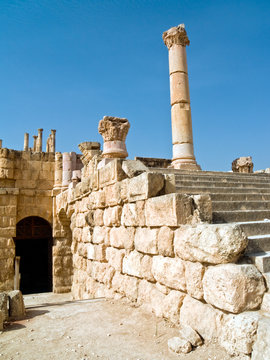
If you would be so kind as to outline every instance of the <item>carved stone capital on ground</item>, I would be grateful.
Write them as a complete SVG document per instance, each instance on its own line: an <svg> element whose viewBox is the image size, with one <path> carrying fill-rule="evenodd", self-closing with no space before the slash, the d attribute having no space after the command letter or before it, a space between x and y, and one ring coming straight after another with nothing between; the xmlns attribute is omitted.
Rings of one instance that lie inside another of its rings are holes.
<svg viewBox="0 0 270 360"><path fill-rule="evenodd" d="M102 156L106 158L126 158L128 155L126 148L125 141L130 125L129 121L125 118L121 118L106 116L99 122L98 131L102 136L104 141L103 152Z"/></svg>
<svg viewBox="0 0 270 360"><path fill-rule="evenodd" d="M190 44L190 42L187 35L184 24L180 24L179 26L173 27L168 30L164 32L162 37L165 44L168 48L169 49L174 45L180 45L185 46Z"/></svg>

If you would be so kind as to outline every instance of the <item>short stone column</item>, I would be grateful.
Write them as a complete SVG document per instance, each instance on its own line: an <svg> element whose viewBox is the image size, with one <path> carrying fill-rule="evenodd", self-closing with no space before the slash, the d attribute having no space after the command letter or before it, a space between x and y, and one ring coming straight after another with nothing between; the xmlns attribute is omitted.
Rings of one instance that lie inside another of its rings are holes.
<svg viewBox="0 0 270 360"><path fill-rule="evenodd" d="M29 149L29 133L25 133L24 136L24 151L28 151Z"/></svg>
<svg viewBox="0 0 270 360"><path fill-rule="evenodd" d="M62 167L62 188L67 188L68 186L72 181L72 172L75 168L76 170L76 153L74 152L69 152L71 153L65 152L62 155L62 162L63 160Z"/></svg>
<svg viewBox="0 0 270 360"><path fill-rule="evenodd" d="M126 158L128 155L126 148L125 142L128 131L130 127L129 121L125 118L121 118L106 116L104 116L102 120L100 120L98 128L99 133L102 135L104 141L102 157L111 159L114 158Z"/></svg>
<svg viewBox="0 0 270 360"><path fill-rule="evenodd" d="M177 169L200 170L200 166L196 162L194 154L191 113L190 103L189 86L186 55L186 46L190 43L183 23L180 26L174 27L163 33L163 40L169 51L169 61L170 83L172 133L173 149L173 153L172 166Z"/></svg>
<svg viewBox="0 0 270 360"><path fill-rule="evenodd" d="M42 152L42 137L43 129L38 129L38 134L36 146L37 149L35 150L38 152Z"/></svg>
<svg viewBox="0 0 270 360"><path fill-rule="evenodd" d="M36 152L37 150L37 136L35 135L33 135L33 141L34 139L33 146L33 151Z"/></svg>

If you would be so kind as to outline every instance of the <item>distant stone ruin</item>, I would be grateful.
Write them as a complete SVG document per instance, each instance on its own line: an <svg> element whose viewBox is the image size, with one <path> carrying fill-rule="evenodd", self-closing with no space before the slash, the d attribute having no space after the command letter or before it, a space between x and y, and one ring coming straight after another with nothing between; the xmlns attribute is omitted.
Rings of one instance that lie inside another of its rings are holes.
<svg viewBox="0 0 270 360"><path fill-rule="evenodd" d="M129 161L125 141L130 125L127 119L107 116L100 121L98 129L104 139L103 150L98 142L83 142L78 146L82 154L55 152L55 129L46 142L46 152L42 152L42 128L34 138L33 148L29 148L29 134L25 135L23 152L0 147L0 293L20 289L24 294L49 291L60 293L72 291L74 299L85 299L103 297L114 299L124 298L159 317L165 318L180 329L180 335L168 343L174 352L188 352L203 342L216 341L231 354L246 359L260 360L269 358L270 340L270 173L252 173L253 166L251 158L237 159L233 164L233 172L200 171L194 155L185 47L189 42L184 25L166 31L162 36L169 51L171 90L173 147L173 159L138 158Z"/></svg>

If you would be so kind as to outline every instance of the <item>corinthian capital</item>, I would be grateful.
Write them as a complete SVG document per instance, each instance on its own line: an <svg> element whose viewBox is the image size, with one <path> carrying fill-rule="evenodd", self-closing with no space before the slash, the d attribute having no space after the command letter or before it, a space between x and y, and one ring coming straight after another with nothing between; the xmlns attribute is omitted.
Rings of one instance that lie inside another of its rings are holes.
<svg viewBox="0 0 270 360"><path fill-rule="evenodd" d="M185 46L190 44L190 42L187 35L184 24L180 24L179 26L173 27L168 30L164 32L162 37L165 44L168 48L169 49L175 44Z"/></svg>
<svg viewBox="0 0 270 360"><path fill-rule="evenodd" d="M105 142L108 141L125 141L130 125L128 120L125 118L121 118L106 116L104 116L102 120L100 120L98 128L99 133L101 134Z"/></svg>

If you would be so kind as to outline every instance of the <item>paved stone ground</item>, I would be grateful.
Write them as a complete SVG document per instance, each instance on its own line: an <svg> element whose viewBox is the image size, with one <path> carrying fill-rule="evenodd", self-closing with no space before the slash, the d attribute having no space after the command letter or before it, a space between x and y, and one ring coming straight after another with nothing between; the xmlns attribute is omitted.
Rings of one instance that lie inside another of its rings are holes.
<svg viewBox="0 0 270 360"><path fill-rule="evenodd" d="M157 320L154 316L144 313L141 309L132 307L121 301L108 301L104 299L77 301L72 301L70 294L48 294L28 295L24 297L27 310L26 319L8 324L4 332L0 333L0 360L40 360L44 359L61 360L88 360L92 359L113 360L169 360L173 359L198 360L227 360L232 358L226 352L216 345L203 346L186 355L177 355L169 353L167 347L167 342L170 337L177 335L177 330L171 327L163 320Z"/></svg>

